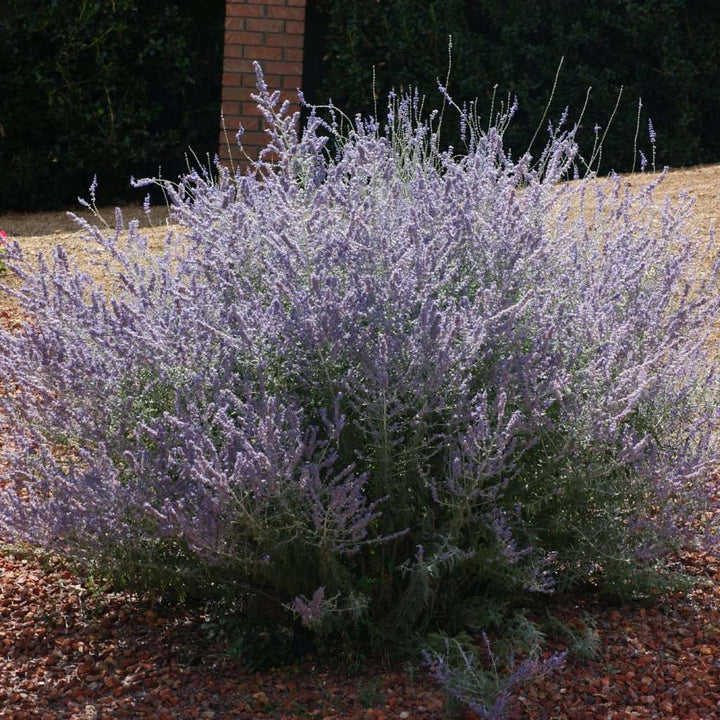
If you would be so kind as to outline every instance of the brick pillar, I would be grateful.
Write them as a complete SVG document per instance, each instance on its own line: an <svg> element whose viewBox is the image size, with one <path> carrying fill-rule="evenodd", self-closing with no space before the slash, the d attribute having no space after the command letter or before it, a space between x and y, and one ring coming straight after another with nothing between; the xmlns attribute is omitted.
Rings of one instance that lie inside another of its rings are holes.
<svg viewBox="0 0 720 720"><path fill-rule="evenodd" d="M245 129L242 141L244 149L253 159L266 143L267 136L263 131L262 119L250 96L255 90L256 79L252 64L256 60L262 65L264 76L270 90L281 90L283 98L293 102L293 110L298 109L296 89L300 87L302 82L306 0L226 0L226 11L222 92L222 107L233 159L241 163L241 155L235 139L240 122ZM224 135L221 131L219 150L221 160L228 160L228 149Z"/></svg>

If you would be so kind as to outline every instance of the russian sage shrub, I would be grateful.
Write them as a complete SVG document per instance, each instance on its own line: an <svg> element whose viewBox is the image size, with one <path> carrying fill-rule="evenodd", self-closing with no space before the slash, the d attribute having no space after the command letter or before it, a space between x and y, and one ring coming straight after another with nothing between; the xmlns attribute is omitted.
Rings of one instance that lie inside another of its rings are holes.
<svg viewBox="0 0 720 720"><path fill-rule="evenodd" d="M704 521L716 490L717 380L712 328L718 308L717 261L712 245L689 230L690 204L656 205L656 181L637 191L618 179L566 181L580 161L572 130L555 130L540 158L514 157L503 147L502 122L483 133L472 117L462 117L468 148L463 156L438 150L433 116L423 122L414 98L391 99L386 126L359 117L344 130L312 111L303 132L259 76L257 100L269 126L268 148L247 172L192 172L175 184L162 181L177 223L162 254L152 256L136 223L125 229L119 213L114 234L83 225L108 278L101 288L58 248L29 271L14 246L6 262L26 283L17 294L27 320L17 332L1 331L2 410L8 427L3 452L11 469L0 493L0 534L7 540L37 544L115 574L126 583L233 601L258 622L300 620L320 636L371 637L377 648L430 629L487 628L482 608L590 582L616 593L647 592L660 577L669 552L687 542L711 541L713 529Z"/></svg>

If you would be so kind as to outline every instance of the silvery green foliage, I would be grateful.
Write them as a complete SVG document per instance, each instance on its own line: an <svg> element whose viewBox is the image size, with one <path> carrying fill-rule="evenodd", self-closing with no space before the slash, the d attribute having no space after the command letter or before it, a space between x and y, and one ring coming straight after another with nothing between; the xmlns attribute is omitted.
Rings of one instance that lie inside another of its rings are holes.
<svg viewBox="0 0 720 720"><path fill-rule="evenodd" d="M344 131L311 113L304 133L259 76L257 99L270 127L268 152L246 172L191 173L177 185L163 182L179 226L169 235L165 253L153 257L137 224L124 228L119 212L114 235L82 224L107 268L107 288L78 270L59 247L31 271L18 269L16 247L6 260L26 281L19 295L27 320L18 332L0 331L4 455L11 469L0 496L0 535L91 559L143 558L169 543L232 587L263 593L317 625L323 607L337 620L360 620L359 607L392 627L424 627L465 596L525 589L544 592L592 577L616 585L644 569L655 570L668 548L695 535L715 493L717 388L711 332L718 309L717 263L709 245L688 230L689 204L655 206L655 184L635 192L619 181L562 183L580 161L571 132L555 131L542 157L513 159L503 147L502 124L483 133L472 117L464 120L469 152L461 156L438 151L431 121L419 121L417 99L392 100L385 130L359 118Z"/></svg>
<svg viewBox="0 0 720 720"><path fill-rule="evenodd" d="M483 632L481 642L488 668L484 668L478 661L478 653L473 648L469 649L456 639L444 638L445 647L443 652L422 650L424 661L435 680L442 685L448 696L468 707L480 720L501 720L512 716L515 687L534 678L552 673L563 666L566 653L556 653L545 659L540 658L538 648L534 647L522 662L516 663L513 654L501 668L487 637Z"/></svg>

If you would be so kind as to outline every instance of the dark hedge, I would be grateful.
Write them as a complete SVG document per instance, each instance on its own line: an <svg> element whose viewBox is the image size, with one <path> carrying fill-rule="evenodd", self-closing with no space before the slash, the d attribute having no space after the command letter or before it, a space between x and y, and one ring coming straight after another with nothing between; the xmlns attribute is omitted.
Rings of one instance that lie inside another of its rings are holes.
<svg viewBox="0 0 720 720"><path fill-rule="evenodd" d="M183 168L188 145L201 156L217 152L225 0L172 0L152 3L141 0L4 0L0 12L0 209L46 209L67 207L86 194L95 172L99 180L99 201L109 203L141 199L141 192L130 188L129 176L156 175L160 166L164 177L175 177Z"/></svg>
<svg viewBox="0 0 720 720"><path fill-rule="evenodd" d="M638 100L642 96L643 109L639 148L650 157L647 120L651 118L658 135L658 163L679 166L720 161L717 76L720 65L720 2L709 0L508 0L309 0L317 21L322 25L323 61L309 69L316 73L309 83L319 88L313 99L332 97L334 104L350 112L372 113L372 67L376 69L376 90L381 101L392 87L417 85L433 108L441 103L436 81L447 76L448 35L453 35L453 67L449 90L458 103L478 97L480 110L487 116L493 86L498 84L499 99L509 92L518 97L519 110L505 140L517 152L525 151L544 112L561 56L565 59L549 117L556 120L568 104L571 120L578 118L589 86L593 88L579 137L582 150L592 150L594 124L607 125L621 86L625 86L617 112L604 146L600 171L631 169ZM536 151L546 143L543 133L538 137ZM458 144L450 132L446 140Z"/></svg>

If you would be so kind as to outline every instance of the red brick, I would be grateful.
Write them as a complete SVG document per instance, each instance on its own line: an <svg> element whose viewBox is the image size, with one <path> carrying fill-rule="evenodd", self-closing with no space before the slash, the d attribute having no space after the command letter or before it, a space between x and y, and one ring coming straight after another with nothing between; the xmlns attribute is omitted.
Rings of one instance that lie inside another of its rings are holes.
<svg viewBox="0 0 720 720"><path fill-rule="evenodd" d="M246 46L244 49L244 57L253 60L263 61L268 60L283 60L283 49L279 47L258 47Z"/></svg>
<svg viewBox="0 0 720 720"><path fill-rule="evenodd" d="M260 18L264 17L264 3L261 5L252 5L228 2L226 5L226 22L228 17L256 18Z"/></svg>
<svg viewBox="0 0 720 720"><path fill-rule="evenodd" d="M237 150L237 134L239 126L239 119L231 119L225 118L225 131L221 127L219 135L220 143L220 147L227 147L228 143L232 149Z"/></svg>
<svg viewBox="0 0 720 720"><path fill-rule="evenodd" d="M269 46L274 46L296 48L303 48L304 42L304 35L273 34L268 34L264 43Z"/></svg>
<svg viewBox="0 0 720 720"><path fill-rule="evenodd" d="M306 0L226 0L225 44L222 103L230 145L227 149L224 133L220 133L219 150L222 159L231 158L236 167L245 166L244 153L257 158L257 149L267 146L268 136L262 130L264 120L250 96L256 90L256 76L252 67L252 61L259 61L263 68L265 81L271 91L282 88L283 100L289 100L291 113L299 110L295 90L302 84L302 65L304 41ZM241 122L246 131L242 139L243 152L235 145L235 135Z"/></svg>
<svg viewBox="0 0 720 720"><path fill-rule="evenodd" d="M240 83L242 86L251 88L255 91L257 80L255 73L252 73L244 73L240 75L241 79ZM266 83L271 91L280 87L281 77L280 75L270 75L264 74L264 79Z"/></svg>
<svg viewBox="0 0 720 720"><path fill-rule="evenodd" d="M225 119L225 125L228 129L228 136L231 132L236 133L240 122L246 130L260 130L262 125L262 118L255 102L250 98L251 88L231 87L223 87L222 108ZM227 110L232 109L232 113Z"/></svg>
<svg viewBox="0 0 720 720"><path fill-rule="evenodd" d="M251 60L246 59L234 58L226 57L223 62L223 69L225 73L236 73L240 74L245 73L252 73L254 78L254 73Z"/></svg>
<svg viewBox="0 0 720 720"><path fill-rule="evenodd" d="M259 33L249 32L233 31L225 34L225 44L254 45L254 46L263 45L263 35Z"/></svg>
<svg viewBox="0 0 720 720"><path fill-rule="evenodd" d="M229 150L223 139L221 139L219 156L222 163L228 167L232 166L236 169L240 168L243 169L249 165L245 155L257 160L258 149L253 147L249 147L242 150L235 144L231 144Z"/></svg>
<svg viewBox="0 0 720 720"><path fill-rule="evenodd" d="M285 22L281 20L261 19L256 19L253 18L246 20L246 29L252 31L274 33L274 32L281 33L285 28Z"/></svg>
<svg viewBox="0 0 720 720"><path fill-rule="evenodd" d="M236 115L226 115L223 111L222 116L225 126L229 136L236 133L238 128L241 121L240 117Z"/></svg>
<svg viewBox="0 0 720 720"><path fill-rule="evenodd" d="M302 87L302 75L287 75L283 77L283 88L286 89L292 90L294 96L296 89Z"/></svg>
<svg viewBox="0 0 720 720"><path fill-rule="evenodd" d="M257 160L259 152L259 149L254 147L249 147L244 149L244 153L241 159L235 158L235 164L236 168L240 168L243 170L248 169L249 163L245 156L246 155L252 160Z"/></svg>
<svg viewBox="0 0 720 720"><path fill-rule="evenodd" d="M282 48L282 59L286 61L291 61L302 62L303 58L303 50L298 48Z"/></svg>
<svg viewBox="0 0 720 720"><path fill-rule="evenodd" d="M289 34L304 34L304 29L305 25L304 21L285 21L285 32Z"/></svg>
<svg viewBox="0 0 720 720"><path fill-rule="evenodd" d="M225 146L229 142L231 146L236 145L236 135L238 131L240 120L239 118L228 118L223 116L222 121L223 119L226 128L223 132L221 123L220 135L221 141L221 146ZM225 135L227 135L227 139L226 141Z"/></svg>
<svg viewBox="0 0 720 720"><path fill-rule="evenodd" d="M240 117L240 111L241 103L233 101L228 101L223 98L221 105L221 110L223 114L226 118L231 117Z"/></svg>
<svg viewBox="0 0 720 720"><path fill-rule="evenodd" d="M239 120L243 127L245 131L250 133L253 132L262 131L263 127L263 118L258 115L249 116L243 115ZM236 125L237 128L237 122Z"/></svg>
<svg viewBox="0 0 720 720"><path fill-rule="evenodd" d="M288 20L299 20L304 21L305 17L305 9L300 7L272 6L267 8L267 17Z"/></svg>
<svg viewBox="0 0 720 720"><path fill-rule="evenodd" d="M270 61L262 63L263 70L264 72L281 75L302 75L302 63L294 62Z"/></svg>
<svg viewBox="0 0 720 720"><path fill-rule="evenodd" d="M256 117L234 116L224 116L228 136L232 142L233 141L241 124L245 131L252 132L256 132L262 130L262 118L255 116Z"/></svg>
<svg viewBox="0 0 720 720"><path fill-rule="evenodd" d="M267 145L270 136L263 131L247 131L241 138L242 145L263 146Z"/></svg>
<svg viewBox="0 0 720 720"><path fill-rule="evenodd" d="M240 109L241 115L246 118L261 118L262 116L255 101L250 98L250 92L245 88L246 95Z"/></svg>
<svg viewBox="0 0 720 720"><path fill-rule="evenodd" d="M242 78L243 80L243 76L234 72L228 71L226 69L222 76L222 84L223 88L230 87L237 87L243 85Z"/></svg>
<svg viewBox="0 0 720 720"><path fill-rule="evenodd" d="M244 52L246 47L244 44L229 44L226 42L224 50L224 58L242 58L246 55Z"/></svg>
<svg viewBox="0 0 720 720"><path fill-rule="evenodd" d="M230 32L231 33L244 30L244 25L245 19L241 17L228 17L225 21L225 34L226 42Z"/></svg>
<svg viewBox="0 0 720 720"><path fill-rule="evenodd" d="M222 99L230 101L245 101L249 96L247 90L238 86L230 87L232 86L225 86L222 90Z"/></svg>

